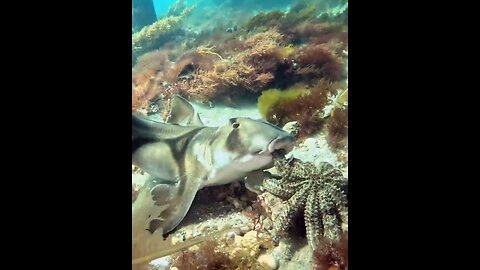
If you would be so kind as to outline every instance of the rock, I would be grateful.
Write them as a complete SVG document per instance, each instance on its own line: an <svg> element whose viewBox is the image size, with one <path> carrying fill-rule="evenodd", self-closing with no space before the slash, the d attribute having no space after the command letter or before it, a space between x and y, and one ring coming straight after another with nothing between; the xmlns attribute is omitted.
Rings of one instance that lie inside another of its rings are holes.
<svg viewBox="0 0 480 270"><path fill-rule="evenodd" d="M266 218L265 220L264 218L263 224L263 228L267 230L271 230L273 227L273 225L271 221L269 220L271 219Z"/></svg>
<svg viewBox="0 0 480 270"><path fill-rule="evenodd" d="M246 250L251 256L255 256L258 254L261 243L259 240L257 231L248 231L243 237L241 236L235 236L234 243L236 247L236 248L240 248Z"/></svg>
<svg viewBox="0 0 480 270"><path fill-rule="evenodd" d="M289 260L292 258L291 249L291 244L285 239L281 239L279 242L278 246L273 249L271 254L279 258L284 258L285 260Z"/></svg>
<svg viewBox="0 0 480 270"><path fill-rule="evenodd" d="M336 153L332 152L328 144L324 134L318 134L313 137L307 138L304 142L299 145L299 147L295 147L291 152L286 155L287 158L292 157L292 156L306 162L313 162L317 166L322 162L327 162L335 166L339 166L339 162Z"/></svg>
<svg viewBox="0 0 480 270"><path fill-rule="evenodd" d="M232 232L228 232L226 237L228 238L226 239L231 239L235 241L237 234L235 231L230 231Z"/></svg>
<svg viewBox="0 0 480 270"><path fill-rule="evenodd" d="M278 268L278 263L276 259L273 255L269 254L261 254L257 260L259 263L261 265L267 269L274 270Z"/></svg>
<svg viewBox="0 0 480 270"><path fill-rule="evenodd" d="M241 233L245 233L251 230L253 228L247 224L239 228Z"/></svg>
<svg viewBox="0 0 480 270"><path fill-rule="evenodd" d="M234 241L235 245L240 246L241 246L242 242L242 238L243 240L242 236L236 235L234 237Z"/></svg>
<svg viewBox="0 0 480 270"><path fill-rule="evenodd" d="M181 238L180 237L175 235L175 236L172 237L172 243L173 245L183 242Z"/></svg>
<svg viewBox="0 0 480 270"><path fill-rule="evenodd" d="M317 147L317 140L314 138L308 138L303 142L302 146L305 146L307 148L313 148Z"/></svg>

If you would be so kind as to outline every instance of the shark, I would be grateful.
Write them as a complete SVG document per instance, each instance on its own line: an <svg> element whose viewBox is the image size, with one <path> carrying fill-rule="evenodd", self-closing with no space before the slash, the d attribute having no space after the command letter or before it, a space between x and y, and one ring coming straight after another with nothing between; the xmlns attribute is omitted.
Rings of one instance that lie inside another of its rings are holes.
<svg viewBox="0 0 480 270"><path fill-rule="evenodd" d="M204 125L199 115L187 100L177 95L171 99L171 110L164 123L132 113L132 163L149 175L136 200L132 205L132 238L135 233L148 231L152 233L157 232L163 235L173 231L185 217L198 191L204 187L228 184L233 182L245 180L249 174L265 170L273 166L273 154L286 154L293 150L294 144L294 137L289 133L263 120L240 117L230 118L224 125L213 127Z"/></svg>

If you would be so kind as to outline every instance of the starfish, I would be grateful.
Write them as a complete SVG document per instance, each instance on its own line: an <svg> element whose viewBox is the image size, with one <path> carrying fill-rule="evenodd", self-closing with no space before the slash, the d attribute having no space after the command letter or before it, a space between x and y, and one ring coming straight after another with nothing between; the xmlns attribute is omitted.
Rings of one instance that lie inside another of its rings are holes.
<svg viewBox="0 0 480 270"><path fill-rule="evenodd" d="M264 190L276 196L286 200L286 206L283 211L279 214L275 220L274 227L277 232L285 232L292 224L294 214L303 211L304 215L306 230L306 234L309 245L314 249L318 246L318 240L321 235L332 240L339 240L342 231L341 226L341 222L348 222L348 204L346 195L343 189L347 184L347 179L344 178L341 171L329 163L323 162L317 167L314 163L302 161L293 157L288 159L277 156L274 162L275 167L278 173L278 177L269 177L264 180L263 187Z"/></svg>

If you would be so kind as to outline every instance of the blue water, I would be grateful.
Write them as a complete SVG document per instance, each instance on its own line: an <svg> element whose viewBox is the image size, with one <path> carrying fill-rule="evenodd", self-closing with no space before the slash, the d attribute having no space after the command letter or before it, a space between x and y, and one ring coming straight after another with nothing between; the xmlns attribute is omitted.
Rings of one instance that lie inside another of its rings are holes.
<svg viewBox="0 0 480 270"><path fill-rule="evenodd" d="M158 19L159 18L164 16L167 14L169 7L177 0L153 0L155 11ZM205 1L199 0L201 1L189 0L188 0L184 3L188 6L195 2L197 3L201 2L207 4L205 3L209 1Z"/></svg>
<svg viewBox="0 0 480 270"><path fill-rule="evenodd" d="M274 8L283 7L287 7L298 1L293 0L185 0L186 6L190 6L194 3L197 7L206 8L212 7L210 8L214 9L219 7L217 6L221 4L223 5L230 6L242 9L243 8L247 8L255 6L255 8L260 8L264 10L268 10ZM154 4L155 11L158 18L164 17L167 13L171 5L177 1L175 0L152 0Z"/></svg>

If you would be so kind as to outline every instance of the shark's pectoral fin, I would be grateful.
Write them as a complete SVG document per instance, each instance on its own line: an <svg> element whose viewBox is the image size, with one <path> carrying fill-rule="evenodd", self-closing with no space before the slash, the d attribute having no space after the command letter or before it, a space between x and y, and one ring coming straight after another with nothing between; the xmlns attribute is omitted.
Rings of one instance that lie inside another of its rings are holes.
<svg viewBox="0 0 480 270"><path fill-rule="evenodd" d="M133 225L137 231L140 230L147 230L152 233L162 226L162 223L168 220L168 210L175 201L178 196L178 185L151 177L150 177L141 189L136 200L132 206L132 217Z"/></svg>
<svg viewBox="0 0 480 270"><path fill-rule="evenodd" d="M151 178L146 182L134 204L133 217L134 222L140 229L152 232L160 231L164 234L168 233L175 229L178 225L185 217L195 197L201 181L188 181L184 178L170 181Z"/></svg>
<svg viewBox="0 0 480 270"><path fill-rule="evenodd" d="M170 203L175 196L178 188L176 186L169 184L157 184L150 190L152 197L152 198L156 205L164 205Z"/></svg>
<svg viewBox="0 0 480 270"><path fill-rule="evenodd" d="M199 116L195 111L192 105L185 99L179 95L175 95L171 100L171 108L168 116L166 122L170 124L187 125L202 126L204 125Z"/></svg>

